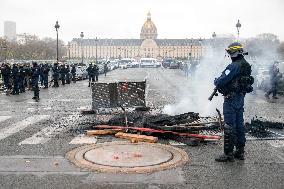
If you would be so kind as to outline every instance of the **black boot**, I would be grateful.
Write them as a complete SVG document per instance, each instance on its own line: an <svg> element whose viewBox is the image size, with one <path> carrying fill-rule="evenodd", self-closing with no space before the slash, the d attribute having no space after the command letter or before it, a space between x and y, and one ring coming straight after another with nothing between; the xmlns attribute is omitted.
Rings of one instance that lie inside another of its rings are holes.
<svg viewBox="0 0 284 189"><path fill-rule="evenodd" d="M241 160L242 160L246 159L244 157L244 146L240 146L242 147L237 147L235 152L234 150L233 156L234 154L234 158Z"/></svg>
<svg viewBox="0 0 284 189"><path fill-rule="evenodd" d="M234 157L233 153L229 153L231 154L223 154L216 158L215 157L215 161L220 162L234 162L235 160L234 161Z"/></svg>
<svg viewBox="0 0 284 189"><path fill-rule="evenodd" d="M224 154L216 158L215 161L220 162L234 162L234 158L233 151L234 147L235 135L233 130L232 127L226 124L225 123L224 130Z"/></svg>

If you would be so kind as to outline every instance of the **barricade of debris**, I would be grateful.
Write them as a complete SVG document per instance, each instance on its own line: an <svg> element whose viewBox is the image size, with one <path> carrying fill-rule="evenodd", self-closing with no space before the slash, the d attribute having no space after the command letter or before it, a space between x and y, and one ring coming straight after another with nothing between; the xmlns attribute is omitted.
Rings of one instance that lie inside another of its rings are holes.
<svg viewBox="0 0 284 189"><path fill-rule="evenodd" d="M190 145L195 146L205 141L217 141L221 139L223 128L223 120L219 110L216 108L218 117L201 117L199 113L191 112L173 116L162 113L160 109L146 107L146 80L141 81L125 81L109 83L95 83L92 87L92 110L83 110L81 114L94 114L100 121L97 123L93 123L92 129L87 131L87 136L112 134L119 138L124 138L134 142L144 141L147 142L156 142L159 138L170 139ZM283 123L274 123L267 121L262 121L258 119L254 120L249 123L245 123L247 134L255 139L259 139L281 137L278 133L276 134L268 129L274 128L283 129Z"/></svg>
<svg viewBox="0 0 284 189"><path fill-rule="evenodd" d="M87 131L87 136L110 134L115 134L116 137L129 139L132 142L144 141L145 142L156 142L160 138L175 140L192 146L195 146L205 141L216 141L221 139L220 132L223 122L221 116L217 117L200 117L198 113L190 112L173 116L152 111L147 107L136 107L132 109L126 109L121 106L121 111L115 110L114 115L111 116L109 120L103 120L93 126L92 130ZM203 134L204 130L208 133ZM95 116L99 117L100 113Z"/></svg>

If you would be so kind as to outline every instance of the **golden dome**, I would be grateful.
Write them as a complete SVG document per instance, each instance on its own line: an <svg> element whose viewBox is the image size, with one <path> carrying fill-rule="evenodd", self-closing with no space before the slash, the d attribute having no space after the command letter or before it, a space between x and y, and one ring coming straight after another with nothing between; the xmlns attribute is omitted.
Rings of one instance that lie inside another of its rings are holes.
<svg viewBox="0 0 284 189"><path fill-rule="evenodd" d="M151 18L151 16L150 11L147 15L147 20L143 25L141 29L141 31L140 38L143 39L156 39L157 37L157 29L155 25L152 21Z"/></svg>

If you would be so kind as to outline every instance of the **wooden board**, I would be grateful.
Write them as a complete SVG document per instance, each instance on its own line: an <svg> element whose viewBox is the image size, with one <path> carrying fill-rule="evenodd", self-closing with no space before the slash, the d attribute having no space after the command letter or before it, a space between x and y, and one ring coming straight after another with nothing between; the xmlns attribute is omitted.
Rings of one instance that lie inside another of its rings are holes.
<svg viewBox="0 0 284 189"><path fill-rule="evenodd" d="M122 138L130 140L132 142L147 142L154 143L158 141L158 138L157 137L142 135L136 134L132 134L120 132L118 132L118 133L114 135L118 138Z"/></svg>
<svg viewBox="0 0 284 189"><path fill-rule="evenodd" d="M116 134L118 132L122 131L122 129L106 129L104 130L87 130L87 136L102 135L112 134Z"/></svg>

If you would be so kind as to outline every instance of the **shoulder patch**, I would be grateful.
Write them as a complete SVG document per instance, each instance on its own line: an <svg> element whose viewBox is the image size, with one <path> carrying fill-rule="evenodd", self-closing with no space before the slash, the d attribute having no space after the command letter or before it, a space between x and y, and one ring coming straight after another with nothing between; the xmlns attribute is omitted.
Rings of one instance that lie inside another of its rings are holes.
<svg viewBox="0 0 284 189"><path fill-rule="evenodd" d="M228 70L225 70L225 75L229 75L230 71L231 70L226 69Z"/></svg>

